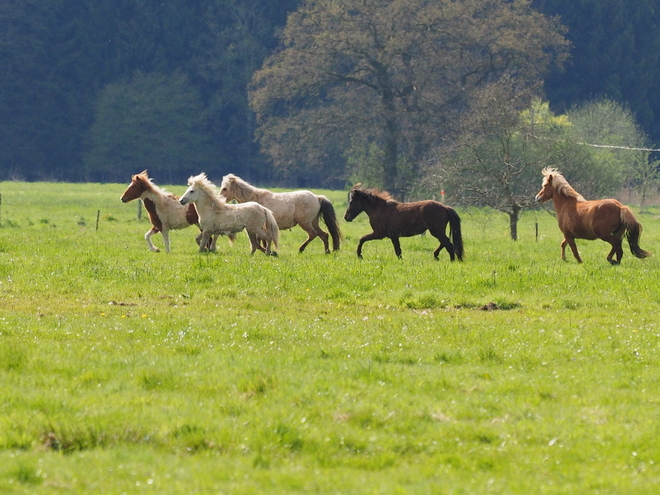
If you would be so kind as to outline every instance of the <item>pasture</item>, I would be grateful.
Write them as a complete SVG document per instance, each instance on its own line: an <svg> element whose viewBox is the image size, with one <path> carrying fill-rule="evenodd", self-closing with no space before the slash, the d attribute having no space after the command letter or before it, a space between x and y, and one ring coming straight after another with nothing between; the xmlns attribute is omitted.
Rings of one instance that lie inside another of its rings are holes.
<svg viewBox="0 0 660 495"><path fill-rule="evenodd" d="M543 211L526 211L519 226L519 242L508 240L508 217L490 211L460 209L466 261L450 263L445 250L433 261L437 241L429 235L401 239L403 259L396 258L389 240L367 242L360 261L355 254L358 239L369 231L366 215L340 224L345 237L340 251L326 255L318 238L298 255L305 234L299 227L282 232L278 258L248 254L248 238L242 233L233 247L220 237L217 253L197 253L196 228L170 232L171 254L149 252L143 237L149 226L146 211L138 222L135 203L123 204L118 200L126 185L16 183L0 182L0 493L452 493L654 493L660 481L660 392L660 210L634 211L644 228L640 245L655 255L643 261L632 257L626 244L621 266L611 266L605 259L610 246L600 241L577 241L584 263L560 261L560 234L555 219ZM330 197L341 219L346 209L346 191L314 191ZM164 186L178 195L187 187ZM162 249L162 237L152 239Z"/></svg>

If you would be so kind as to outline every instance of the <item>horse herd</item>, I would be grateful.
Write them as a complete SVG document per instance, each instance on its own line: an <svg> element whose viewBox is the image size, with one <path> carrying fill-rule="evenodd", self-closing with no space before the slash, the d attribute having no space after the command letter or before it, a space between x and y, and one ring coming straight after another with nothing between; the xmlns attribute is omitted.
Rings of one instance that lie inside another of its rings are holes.
<svg viewBox="0 0 660 495"><path fill-rule="evenodd" d="M189 178L188 188L181 197L176 197L153 183L146 170L131 177L131 182L121 197L123 203L140 198L148 213L152 227L144 236L150 251L159 251L150 238L161 231L166 251L170 252L169 231L196 225L201 230L196 238L200 252L215 250L218 235L227 235L232 243L237 233L246 230L251 246L251 254L258 250L274 255L279 246L280 229L288 229L298 225L309 235L299 248L300 254L316 236L323 242L326 253L330 253L330 237L334 251L339 249L342 236L333 205L326 197L306 190L278 193L255 187L233 174L224 176L220 188L216 187L203 173ZM356 256L362 258L362 246L366 241L390 238L397 256L401 257L400 237L408 237L428 232L441 242L433 254L437 261L440 250L446 249L451 261L462 261L464 253L460 217L454 209L436 201L397 202L386 192L375 189L363 189L359 183L348 193L348 204L344 219L349 222L365 211L373 231L359 239ZM561 245L562 260L566 260L565 248L568 244L577 262L582 262L574 239L601 239L613 246L606 259L612 264L619 264L623 255L622 240L626 237L633 255L639 258L646 258L650 253L640 248L639 243L642 227L628 207L613 199L586 201L555 168L547 168L542 171L544 177L541 190L536 196L536 201L541 203L552 199L559 226L564 236ZM319 223L322 218L330 234L322 230Z"/></svg>

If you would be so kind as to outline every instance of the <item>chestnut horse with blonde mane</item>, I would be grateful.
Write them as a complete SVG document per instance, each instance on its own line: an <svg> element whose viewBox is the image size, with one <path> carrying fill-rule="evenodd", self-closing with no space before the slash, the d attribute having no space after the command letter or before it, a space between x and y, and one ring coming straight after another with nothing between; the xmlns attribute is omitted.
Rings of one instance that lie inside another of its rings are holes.
<svg viewBox="0 0 660 495"><path fill-rule="evenodd" d="M200 226L197 212L194 205L183 206L179 202L177 197L154 184L146 170L138 174L132 175L131 182L120 198L122 202L126 203L139 198L143 203L148 214L152 226L150 230L146 232L144 237L150 251L159 252L158 248L153 244L151 237L161 231L166 252L170 253L169 231L186 228L192 225ZM201 238L201 234L197 236L198 244Z"/></svg>
<svg viewBox="0 0 660 495"><path fill-rule="evenodd" d="M389 193L373 189L369 190L361 189L358 184L351 189L348 198L348 206L344 219L349 222L364 210L368 216L373 232L362 237L359 241L357 252L358 258L362 258L362 246L367 241L389 238L393 244L396 256L401 257L400 237L408 237L428 232L440 241L440 245L433 253L436 260L440 251L446 247L452 262L456 258L463 260L463 244L461 230L461 220L455 210L437 201L429 200L406 203L401 203L393 200ZM446 228L449 223L453 245L446 233Z"/></svg>
<svg viewBox="0 0 660 495"><path fill-rule="evenodd" d="M628 207L613 199L587 201L574 189L570 185L562 175L554 168L545 168L542 172L544 177L541 190L536 196L536 201L540 203L552 199L558 222L559 227L564 236L561 246L562 259L566 262L565 247L569 245L576 260L582 262L574 239L585 239L589 240L600 239L610 243L612 248L607 257L608 262L617 266L621 261L623 255L622 242L623 236L627 238L632 254L639 258L645 258L651 255L639 246L639 239L642 231L642 227Z"/></svg>

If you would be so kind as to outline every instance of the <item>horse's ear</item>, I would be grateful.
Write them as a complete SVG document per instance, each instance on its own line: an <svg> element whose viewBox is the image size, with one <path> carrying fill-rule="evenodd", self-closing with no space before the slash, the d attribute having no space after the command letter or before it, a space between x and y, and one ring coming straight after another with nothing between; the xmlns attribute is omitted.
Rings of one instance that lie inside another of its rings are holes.
<svg viewBox="0 0 660 495"><path fill-rule="evenodd" d="M354 190L360 188L362 185L361 181L360 183L355 184L352 188L352 190Z"/></svg>

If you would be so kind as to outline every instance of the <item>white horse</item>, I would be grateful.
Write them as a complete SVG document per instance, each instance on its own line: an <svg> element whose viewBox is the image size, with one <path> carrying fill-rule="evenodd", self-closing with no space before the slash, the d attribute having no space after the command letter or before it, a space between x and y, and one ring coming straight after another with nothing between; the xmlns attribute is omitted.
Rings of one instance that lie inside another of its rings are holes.
<svg viewBox="0 0 660 495"><path fill-rule="evenodd" d="M241 204L227 204L224 198L218 195L216 186L203 173L189 178L188 183L189 187L179 200L181 204L195 203L199 217L199 221L202 232L202 238L200 244L200 252L206 251L206 244L211 236L219 234L231 236L245 228L251 243L251 255L259 248L259 238L266 242L265 254L271 254L271 243L278 249L279 242L279 228L271 211L265 207L255 202L249 202Z"/></svg>
<svg viewBox="0 0 660 495"><path fill-rule="evenodd" d="M131 183L120 198L122 202L126 203L139 198L143 203L149 216L152 227L144 236L150 251L159 252L158 248L153 243L150 237L161 231L166 252L170 253L169 231L186 228L192 225L199 226L198 216L194 205L182 206L179 202L177 197L154 184L148 176L147 169L138 174L132 175ZM201 233L197 238L198 244L201 238Z"/></svg>
<svg viewBox="0 0 660 495"><path fill-rule="evenodd" d="M239 203L250 201L256 202L271 210L280 229L289 229L297 225L307 232L308 238L299 248L300 254L315 237L320 237L324 245L326 254L330 252L327 233L322 230L319 225L319 220L322 215L333 241L333 250L339 250L341 234L334 209L331 202L324 196L315 194L310 191L303 190L280 193L274 193L268 190L255 187L233 174L224 176L220 188L220 194L228 201L235 200Z"/></svg>

